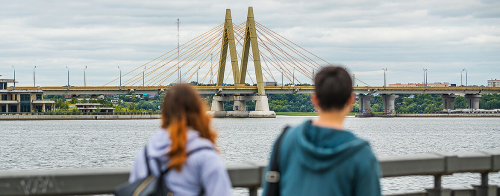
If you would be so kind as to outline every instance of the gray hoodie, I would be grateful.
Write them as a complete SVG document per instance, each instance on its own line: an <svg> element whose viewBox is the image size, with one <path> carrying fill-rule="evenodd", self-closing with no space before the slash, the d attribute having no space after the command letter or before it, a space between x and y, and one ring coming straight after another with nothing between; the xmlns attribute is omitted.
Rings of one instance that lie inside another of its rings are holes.
<svg viewBox="0 0 500 196"><path fill-rule="evenodd" d="M211 196L227 196L232 194L232 186L228 176L227 171L222 160L219 155L215 150L213 144L208 140L199 136L199 132L194 130L188 130L187 137L188 137L187 148L188 153L196 149L200 149L189 156L183 166L182 170L179 172L173 169L168 172L165 176L168 188L176 195L185 196L196 196L200 195ZM169 160L166 154L170 149L171 141L168 133L165 129L160 129L154 134L149 142L146 146L149 160L149 165L154 175L159 175L159 168L153 159L158 158L161 162L161 170L164 171ZM147 177L147 171L146 162L144 156L144 149L141 149L136 155L133 167L129 178L129 182L133 182Z"/></svg>

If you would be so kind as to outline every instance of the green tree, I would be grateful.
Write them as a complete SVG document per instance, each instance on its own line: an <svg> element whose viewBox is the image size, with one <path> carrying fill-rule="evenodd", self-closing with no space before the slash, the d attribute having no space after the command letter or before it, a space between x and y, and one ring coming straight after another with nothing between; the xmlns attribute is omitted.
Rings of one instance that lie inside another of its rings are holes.
<svg viewBox="0 0 500 196"><path fill-rule="evenodd" d="M382 112L382 107L377 103L375 104L371 107L371 112Z"/></svg>
<svg viewBox="0 0 500 196"><path fill-rule="evenodd" d="M466 109L467 107L467 105L466 98L462 96L457 96L454 101L454 105L456 109Z"/></svg>
<svg viewBox="0 0 500 196"><path fill-rule="evenodd" d="M75 104L79 102L78 101L76 97L72 97L71 100L71 104Z"/></svg>
<svg viewBox="0 0 500 196"><path fill-rule="evenodd" d="M129 105L128 110L131 111L135 110L136 108L136 104L132 103L130 104Z"/></svg>

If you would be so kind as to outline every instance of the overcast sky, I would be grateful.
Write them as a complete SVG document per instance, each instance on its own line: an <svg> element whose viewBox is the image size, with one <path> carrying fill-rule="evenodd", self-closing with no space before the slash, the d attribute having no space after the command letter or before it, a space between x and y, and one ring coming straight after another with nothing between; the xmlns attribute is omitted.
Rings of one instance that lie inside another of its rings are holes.
<svg viewBox="0 0 500 196"><path fill-rule="evenodd" d="M177 46L177 33L176 20L181 19L180 40L181 44L224 22L225 9L231 9L234 24L245 22L248 6L254 6L255 20L331 63L344 65L363 81L373 86L383 84L383 68L388 68L387 83L419 83L423 81L423 68L428 69L428 82L447 82L460 84L460 75L463 68L468 69L468 84L486 85L488 79L500 79L500 0L452 0L384 1L362 0L339 1L329 0L305 1L224 1L220 0L204 1L136 1L124 0L108 1L98 0L76 1L25 0L21 1L0 0L0 78L12 78L14 64L19 87L33 85L33 67L36 66L36 86L66 86L68 65L70 72L71 85L83 86L83 69L87 66L87 85L103 85L119 76L118 65L125 73L155 58Z"/></svg>

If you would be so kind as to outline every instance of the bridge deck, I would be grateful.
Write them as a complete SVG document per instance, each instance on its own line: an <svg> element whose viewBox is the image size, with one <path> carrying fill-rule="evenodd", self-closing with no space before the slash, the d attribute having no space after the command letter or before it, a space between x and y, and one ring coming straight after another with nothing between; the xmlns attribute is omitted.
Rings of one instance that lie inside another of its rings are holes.
<svg viewBox="0 0 500 196"><path fill-rule="evenodd" d="M45 86L41 87L16 87L16 90L42 90L46 94L50 95L57 94L130 94L134 93L139 94L157 94L163 91L167 91L172 86L122 86L121 88L118 86L73 86L69 87L55 86ZM500 87L394 87L372 86L358 86L353 88L355 93L360 94L435 94L479 94L500 93ZM194 86L200 94L257 94L257 86ZM294 93L303 94L311 94L314 90L314 86L265 86L265 94L290 94ZM13 90L13 88L9 86L8 90Z"/></svg>

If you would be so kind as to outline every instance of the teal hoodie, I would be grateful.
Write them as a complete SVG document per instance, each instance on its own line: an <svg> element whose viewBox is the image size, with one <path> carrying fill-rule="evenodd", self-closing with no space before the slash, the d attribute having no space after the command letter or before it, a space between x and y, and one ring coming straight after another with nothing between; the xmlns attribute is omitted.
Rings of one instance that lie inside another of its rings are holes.
<svg viewBox="0 0 500 196"><path fill-rule="evenodd" d="M311 124L310 120L298 126L289 129L286 133L282 141L278 158L279 159L280 177L279 183L281 196L377 196L381 196L380 179L381 174L378 162L372 151L368 142L357 137L353 133L346 131L320 127ZM263 196L267 196L267 184L264 177L264 187ZM266 171L268 171L270 166L268 165Z"/></svg>

